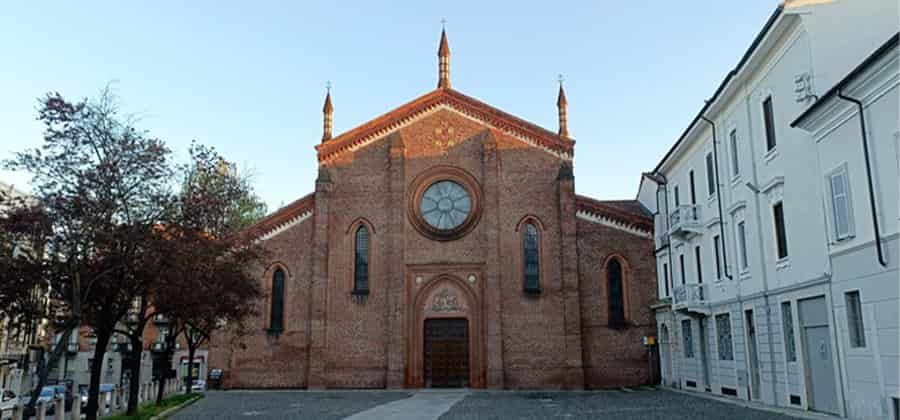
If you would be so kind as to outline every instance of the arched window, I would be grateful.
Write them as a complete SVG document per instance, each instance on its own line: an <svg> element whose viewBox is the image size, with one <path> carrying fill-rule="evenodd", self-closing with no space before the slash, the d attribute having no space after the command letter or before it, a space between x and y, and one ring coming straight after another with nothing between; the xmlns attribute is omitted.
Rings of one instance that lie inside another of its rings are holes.
<svg viewBox="0 0 900 420"><path fill-rule="evenodd" d="M353 294L368 294L369 290L369 257L370 237L368 229L363 224L356 230L355 237L354 279Z"/></svg>
<svg viewBox="0 0 900 420"><path fill-rule="evenodd" d="M269 329L273 331L279 331L283 330L284 312L284 301L285 273L280 267L274 272L272 277L270 325Z"/></svg>
<svg viewBox="0 0 900 420"><path fill-rule="evenodd" d="M609 326L616 328L625 326L625 317L624 294L622 266L617 258L612 258L607 265L608 293L609 303L608 301L609 315Z"/></svg>
<svg viewBox="0 0 900 420"><path fill-rule="evenodd" d="M539 246L539 234L536 227L533 223L529 222L524 225L523 243L524 269L524 291L528 293L540 293L540 269Z"/></svg>

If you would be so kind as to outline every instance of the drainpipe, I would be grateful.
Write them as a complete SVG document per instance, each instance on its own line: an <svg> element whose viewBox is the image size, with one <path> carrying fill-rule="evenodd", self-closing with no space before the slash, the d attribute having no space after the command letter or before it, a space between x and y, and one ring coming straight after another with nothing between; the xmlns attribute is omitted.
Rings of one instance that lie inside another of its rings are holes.
<svg viewBox="0 0 900 420"><path fill-rule="evenodd" d="M757 187L759 183L759 177L755 160L751 157L752 181L752 187L749 181L746 185L753 194L754 207L756 212L756 229L758 250L762 266L760 271L763 283L763 294L766 316L769 355L769 359L772 375L772 393L773 403L777 406L778 401L777 394L777 376L774 352L774 329L771 324L771 317L770 294L768 284L768 274L766 268L766 254L763 242L762 219L760 200L761 191ZM751 97L746 91L746 81L743 94L746 104L746 115L748 123L748 142L751 152L751 156L756 156L753 132L752 116L750 108ZM787 365L785 367L786 383L788 383ZM741 305L741 319L745 317L743 308Z"/></svg>
<svg viewBox="0 0 900 420"><path fill-rule="evenodd" d="M723 212L721 193L722 186L719 180L719 168L717 146L717 128L715 122L700 114L701 119L711 125L713 136L713 150L715 178L716 192L718 207L720 238L721 236L720 244L722 255L725 276L730 280L733 280L727 260L727 248L724 228L725 220Z"/></svg>
<svg viewBox="0 0 900 420"><path fill-rule="evenodd" d="M880 231L876 209L875 195L872 178L871 164L869 156L867 134L863 103L860 100L850 97L844 95L842 90L839 89L837 95L841 99L848 101L855 104L858 110L860 124L861 138L865 163L866 167L867 181L869 193L869 202L871 209L872 222L873 224L878 261L883 267L887 267L888 265L883 252Z"/></svg>
<svg viewBox="0 0 900 420"><path fill-rule="evenodd" d="M670 294L673 293L674 280L670 275L673 271L671 236L669 226L669 207L668 200L667 179L665 175L658 172L652 173L653 179L657 184L657 192L656 197L657 209L657 213L660 213L659 191L661 187L665 195L665 208L663 214L664 222L667 228L665 234L667 239L668 257L668 272L664 274L664 280L668 275L670 284L668 286Z"/></svg>

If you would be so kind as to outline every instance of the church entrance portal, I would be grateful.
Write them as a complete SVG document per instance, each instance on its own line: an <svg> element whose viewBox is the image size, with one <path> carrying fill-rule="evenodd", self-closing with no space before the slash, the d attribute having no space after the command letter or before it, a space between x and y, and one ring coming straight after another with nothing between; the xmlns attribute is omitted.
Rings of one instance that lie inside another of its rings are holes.
<svg viewBox="0 0 900 420"><path fill-rule="evenodd" d="M426 319L424 325L424 378L426 387L469 387L469 335L468 320L453 318L451 319Z"/></svg>

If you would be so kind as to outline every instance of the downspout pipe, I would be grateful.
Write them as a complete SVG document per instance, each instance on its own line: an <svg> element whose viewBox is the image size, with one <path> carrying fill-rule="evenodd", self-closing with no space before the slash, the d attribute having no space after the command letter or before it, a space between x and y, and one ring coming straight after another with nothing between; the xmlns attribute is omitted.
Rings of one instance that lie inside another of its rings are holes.
<svg viewBox="0 0 900 420"><path fill-rule="evenodd" d="M867 177L867 182L869 193L869 202L871 209L872 224L873 224L878 261L884 267L888 266L883 250L881 240L880 229L876 212L876 208L875 195L872 177L872 173L868 147L868 141L863 103L860 100L844 95L842 90L839 89L837 95L841 99L848 101L856 105L858 110L862 143Z"/></svg>
<svg viewBox="0 0 900 420"><path fill-rule="evenodd" d="M723 210L721 192L722 187L719 176L719 169L717 145L717 128L715 122L701 114L699 118L711 125L712 129L713 149L714 165L717 202L718 206L719 223L720 237L721 237L720 244L724 268L724 274L729 280L733 280L729 267L727 259L727 250L725 233L724 229L725 219L723 215Z"/></svg>
<svg viewBox="0 0 900 420"><path fill-rule="evenodd" d="M660 188L663 189L665 197L665 209L663 213L663 217L664 223L667 228L665 234L667 239L668 259L668 271L664 275L664 280L668 277L669 284L663 286L668 287L670 294L673 292L674 280L670 274L674 271L672 257L671 236L669 226L669 215L668 192L667 187L668 181L665 175L659 172L655 172L651 175L656 178L658 178L653 180L657 183L657 192L656 196L657 208L657 212L660 213L659 192Z"/></svg>

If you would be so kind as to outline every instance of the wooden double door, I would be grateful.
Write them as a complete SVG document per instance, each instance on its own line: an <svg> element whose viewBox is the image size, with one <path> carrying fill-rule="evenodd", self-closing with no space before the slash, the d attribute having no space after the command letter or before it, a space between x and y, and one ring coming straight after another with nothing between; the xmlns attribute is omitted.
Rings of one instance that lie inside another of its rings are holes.
<svg viewBox="0 0 900 420"><path fill-rule="evenodd" d="M469 331L467 319L442 319L426 319L424 325L424 378L426 387L466 387L470 385L469 352Z"/></svg>

